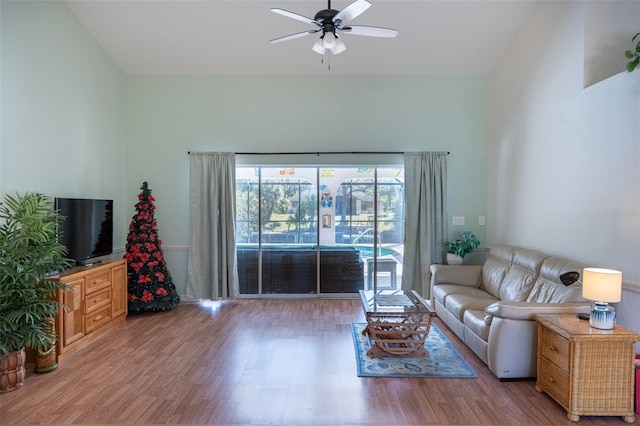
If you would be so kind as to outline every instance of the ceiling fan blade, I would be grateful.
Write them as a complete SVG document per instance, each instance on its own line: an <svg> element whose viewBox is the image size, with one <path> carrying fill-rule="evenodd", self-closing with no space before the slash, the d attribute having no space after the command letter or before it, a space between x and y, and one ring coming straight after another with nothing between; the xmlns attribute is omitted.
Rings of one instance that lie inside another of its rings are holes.
<svg viewBox="0 0 640 426"><path fill-rule="evenodd" d="M365 0L357 0L340 11L334 16L333 21L335 23L339 21L342 23L345 23L350 21L361 14L371 6L371 3Z"/></svg>
<svg viewBox="0 0 640 426"><path fill-rule="evenodd" d="M349 26L338 29L349 34L368 36L375 37L393 38L397 36L398 30L386 28L379 27L363 26Z"/></svg>
<svg viewBox="0 0 640 426"><path fill-rule="evenodd" d="M272 43L277 43L290 40L309 35L313 34L321 30L318 30L320 29L316 30L311 30L293 34L285 36L270 40L269 42Z"/></svg>
<svg viewBox="0 0 640 426"><path fill-rule="evenodd" d="M288 11L278 8L273 8L269 10L271 11L289 18L315 25L319 24L313 19L306 17L305 16Z"/></svg>

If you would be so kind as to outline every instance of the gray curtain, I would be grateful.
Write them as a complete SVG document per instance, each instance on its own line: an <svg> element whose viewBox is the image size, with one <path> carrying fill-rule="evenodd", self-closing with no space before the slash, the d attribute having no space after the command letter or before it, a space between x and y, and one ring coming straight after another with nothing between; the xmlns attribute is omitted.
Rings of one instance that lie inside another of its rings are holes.
<svg viewBox="0 0 640 426"><path fill-rule="evenodd" d="M188 297L214 300L231 298L237 294L238 285L235 256L235 155L231 153L190 153L190 241L188 261L187 292Z"/></svg>
<svg viewBox="0 0 640 426"><path fill-rule="evenodd" d="M447 181L446 161L447 153L433 152L422 152L418 153L405 153L404 157L405 177L405 235L402 286L405 291L416 290L425 298L430 298L430 265L434 263L442 263L444 244L447 237L446 185Z"/></svg>

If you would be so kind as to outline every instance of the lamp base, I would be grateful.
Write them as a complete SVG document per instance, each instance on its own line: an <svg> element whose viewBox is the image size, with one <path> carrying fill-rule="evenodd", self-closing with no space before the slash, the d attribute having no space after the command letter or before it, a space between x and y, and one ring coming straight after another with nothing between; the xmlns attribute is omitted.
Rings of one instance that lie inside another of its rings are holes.
<svg viewBox="0 0 640 426"><path fill-rule="evenodd" d="M603 329L607 330L612 329L615 322L615 309L609 305L605 302L592 302L591 306L589 322L590 326L594 328Z"/></svg>

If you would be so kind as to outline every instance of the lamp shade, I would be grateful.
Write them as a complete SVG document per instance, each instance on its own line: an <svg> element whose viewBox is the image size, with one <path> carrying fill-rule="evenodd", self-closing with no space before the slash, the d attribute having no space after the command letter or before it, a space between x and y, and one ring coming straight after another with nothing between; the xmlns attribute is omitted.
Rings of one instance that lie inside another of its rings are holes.
<svg viewBox="0 0 640 426"><path fill-rule="evenodd" d="M336 38L334 46L331 50L331 52L335 55L336 55L346 50L346 47L343 41L338 38Z"/></svg>
<svg viewBox="0 0 640 426"><path fill-rule="evenodd" d="M583 271L583 286L582 297L593 301L614 303L621 301L622 275L621 271L599 268L585 268Z"/></svg>
<svg viewBox="0 0 640 426"><path fill-rule="evenodd" d="M325 32L323 38L323 44L325 49L332 49L335 45L336 38L334 33L332 32Z"/></svg>
<svg viewBox="0 0 640 426"><path fill-rule="evenodd" d="M317 53L322 55L325 53L325 49L322 38L319 38L314 44L312 48L313 51Z"/></svg>

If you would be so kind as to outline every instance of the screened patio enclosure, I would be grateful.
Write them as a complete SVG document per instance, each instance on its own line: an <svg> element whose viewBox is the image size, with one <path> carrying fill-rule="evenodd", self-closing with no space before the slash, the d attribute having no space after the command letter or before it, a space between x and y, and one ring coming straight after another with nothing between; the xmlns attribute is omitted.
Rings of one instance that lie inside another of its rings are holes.
<svg viewBox="0 0 640 426"><path fill-rule="evenodd" d="M310 295L356 293L361 289L386 288L401 288L404 232L404 172L403 168L349 167L236 167L236 229L237 263L240 295L306 294Z"/></svg>

